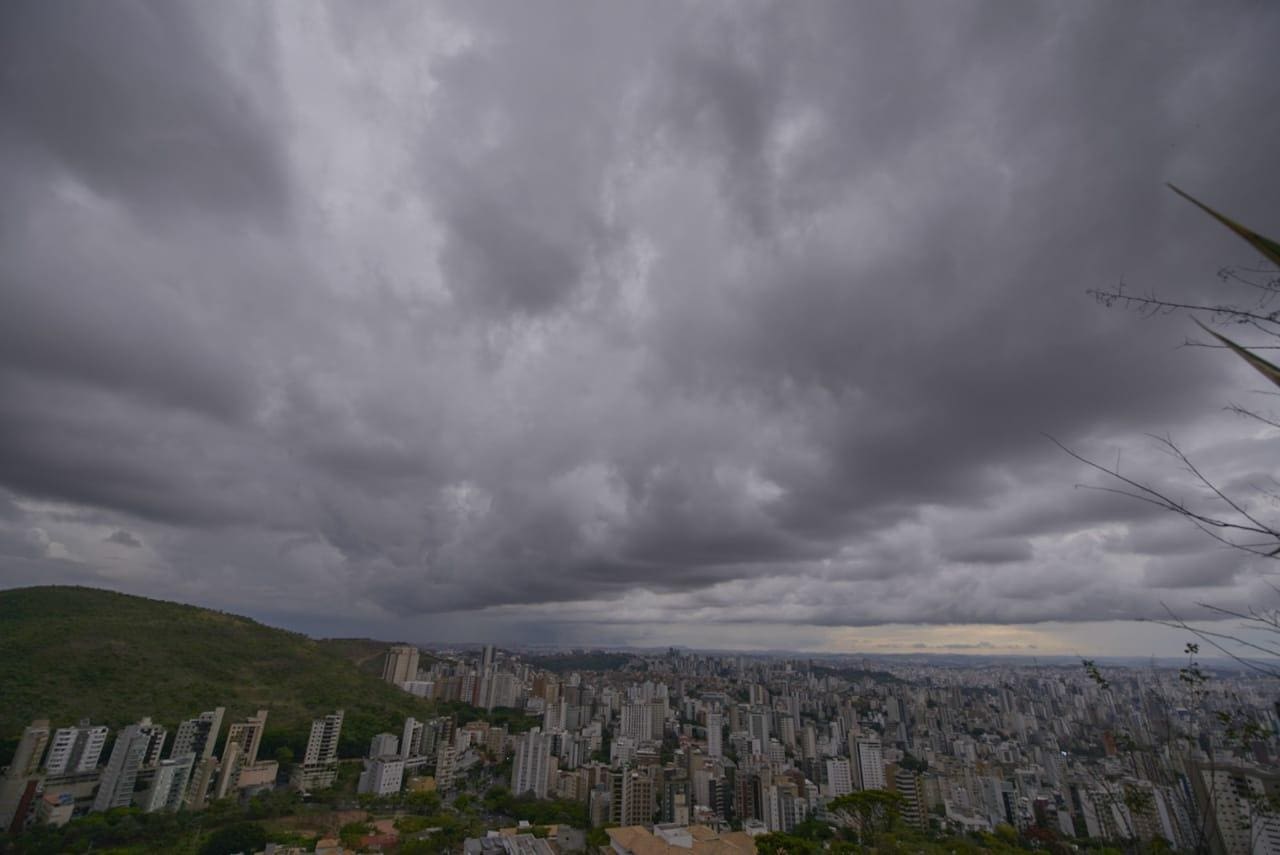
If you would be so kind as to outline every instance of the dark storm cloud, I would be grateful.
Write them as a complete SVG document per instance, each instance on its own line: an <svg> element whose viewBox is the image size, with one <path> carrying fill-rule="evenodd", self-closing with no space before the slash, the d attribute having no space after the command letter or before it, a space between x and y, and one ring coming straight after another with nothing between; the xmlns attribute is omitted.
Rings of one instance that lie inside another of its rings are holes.
<svg viewBox="0 0 1280 855"><path fill-rule="evenodd" d="M1032 549L1029 543L1022 541L990 541L964 545L942 553L945 561L965 564L999 564L1030 560L1032 556Z"/></svg>
<svg viewBox="0 0 1280 855"><path fill-rule="evenodd" d="M218 214L248 219L258 228L279 220L287 193L271 124L253 89L269 85L270 61L265 40L245 28L254 48L236 56L221 52L208 36L213 27L179 5L129 0L108 7L93 4L58 6L36 2L7 3L0 20L0 110L6 118L0 137L30 167L64 169L101 196L117 200L159 228L171 217L188 214L203 218ZM246 71L258 78L256 88L235 76ZM235 15L253 11L251 7L237 7ZM249 68L231 67L246 60Z"/></svg>
<svg viewBox="0 0 1280 855"><path fill-rule="evenodd" d="M1140 435L1170 431L1230 489L1265 497L1273 448L1219 412L1254 379L1218 351L1179 348L1185 324L1102 309L1082 292L1119 283L1178 297L1212 292L1214 270L1249 254L1161 185L1173 179L1259 228L1276 232L1268 141L1280 139L1280 120L1256 107L1280 98L1275 52L1280 13L1256 6L989 3L941 8L933 4L589 7L515 5L435 10L415 6L19 5L6 8L0 44L0 288L0 485L14 494L0 537L14 584L45 561L51 573L220 605L288 598L299 622L345 607L350 621L429 615L439 626L556 627L569 639L606 616L630 624L863 626L886 622L999 623L1159 616L1161 603L1242 602L1258 594L1257 565L1226 561L1152 506L1084 487L1107 486L1044 436L1185 496L1203 495Z"/></svg>

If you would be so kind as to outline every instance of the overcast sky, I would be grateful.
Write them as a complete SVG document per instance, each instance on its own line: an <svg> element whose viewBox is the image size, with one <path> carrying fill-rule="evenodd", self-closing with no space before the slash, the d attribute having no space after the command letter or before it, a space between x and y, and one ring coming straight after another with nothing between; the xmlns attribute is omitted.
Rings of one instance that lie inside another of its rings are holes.
<svg viewBox="0 0 1280 855"><path fill-rule="evenodd" d="M0 28L0 584L82 583L242 612L309 632L430 640L669 644L844 650L943 649L1176 655L1182 643L1132 621L1208 602L1231 606L1275 601L1261 566L1150 507L1076 485L1103 483L1044 436L1199 500L1145 433L1170 434L1218 481L1252 497L1277 474L1278 437L1222 409L1232 402L1265 407L1249 368L1220 350L1179 347L1194 328L1184 316L1153 318L1099 306L1085 289L1117 285L1172 298L1223 301L1220 266L1257 263L1249 248L1162 186L1170 180L1263 232L1280 235L1280 4L1269 2L456 3L143 3L5 2Z"/></svg>

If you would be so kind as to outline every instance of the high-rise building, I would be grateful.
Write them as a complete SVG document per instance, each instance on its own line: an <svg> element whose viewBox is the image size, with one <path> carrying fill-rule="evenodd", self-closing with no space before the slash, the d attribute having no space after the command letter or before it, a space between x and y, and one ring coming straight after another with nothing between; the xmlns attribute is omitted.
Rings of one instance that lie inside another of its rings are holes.
<svg viewBox="0 0 1280 855"><path fill-rule="evenodd" d="M38 771L50 738L49 721L44 719L36 719L25 729L16 751L6 771L6 776L15 778L33 775Z"/></svg>
<svg viewBox="0 0 1280 855"><path fill-rule="evenodd" d="M458 753L451 743L441 741L436 754L436 772L435 776L437 788L445 793L454 789Z"/></svg>
<svg viewBox="0 0 1280 855"><path fill-rule="evenodd" d="M735 778L733 805L735 815L739 820L761 819L763 815L762 796L762 783L759 775L752 772L739 771Z"/></svg>
<svg viewBox="0 0 1280 855"><path fill-rule="evenodd" d="M878 739L869 737L857 738L855 742L856 765L859 789L866 790L881 790L886 789L886 779L884 771L882 746Z"/></svg>
<svg viewBox="0 0 1280 855"><path fill-rule="evenodd" d="M160 761L157 765L150 786L140 799L140 806L144 812L167 811L175 811L182 807L196 755L190 752L179 756Z"/></svg>
<svg viewBox="0 0 1280 855"><path fill-rule="evenodd" d="M893 789L902 796L903 801L901 811L902 818L909 825L917 829L927 828L928 820L926 807L923 796L920 776L915 772L899 765L894 771L892 779Z"/></svg>
<svg viewBox="0 0 1280 855"><path fill-rule="evenodd" d="M383 679L388 683L399 684L416 680L419 666L419 652L416 647L409 645L396 645L389 648L386 657L383 674Z"/></svg>
<svg viewBox="0 0 1280 855"><path fill-rule="evenodd" d="M226 743L227 748L234 744L239 746L239 752L241 763L251 764L256 762L261 740L268 714L268 710L260 709L255 716L250 716L243 722L232 723L229 727ZM224 759L227 751L224 747Z"/></svg>
<svg viewBox="0 0 1280 855"><path fill-rule="evenodd" d="M193 768L190 776L186 798L186 806L193 810L199 810L207 806L209 794L215 783L219 762L217 758L211 757L203 761L198 762Z"/></svg>
<svg viewBox="0 0 1280 855"><path fill-rule="evenodd" d="M127 726L118 734L109 759L103 772L92 806L93 811L102 811L129 806L132 800L138 771L149 763L149 757L158 757L165 738L165 730L153 724L149 718L143 718L138 723Z"/></svg>
<svg viewBox="0 0 1280 855"><path fill-rule="evenodd" d="M220 761L217 782L213 793L214 798L221 799L234 792L238 786L241 769L256 764L261 740L268 714L268 710L260 709L254 716L250 716L243 722L237 722L230 725ZM204 802L208 789L202 761L197 761L200 766L191 777L193 788L203 782L207 789L198 793L193 790L188 794L189 804Z"/></svg>
<svg viewBox="0 0 1280 855"><path fill-rule="evenodd" d="M808 803L800 793L796 784L788 781L766 787L763 794L765 827L772 832L789 833L807 817Z"/></svg>
<svg viewBox="0 0 1280 855"><path fill-rule="evenodd" d="M512 793L517 796L532 792L537 798L545 798L547 794L550 754L549 735L544 735L539 728L535 728L520 737L517 742L512 777Z"/></svg>
<svg viewBox="0 0 1280 855"><path fill-rule="evenodd" d="M801 739L802 751L803 758L811 760L817 758L817 738L816 731L813 725L808 724L803 727Z"/></svg>
<svg viewBox="0 0 1280 855"><path fill-rule="evenodd" d="M796 739L795 721L789 713L779 714L778 721L778 728L780 738L783 744L794 748L797 744Z"/></svg>
<svg viewBox="0 0 1280 855"><path fill-rule="evenodd" d="M213 710L204 712L195 718L183 721L178 727L170 754L171 758L178 758L190 754L196 758L194 762L199 763L211 757L218 736L225 711L225 707L217 707Z"/></svg>
<svg viewBox="0 0 1280 855"><path fill-rule="evenodd" d="M824 790L824 795L835 797L851 793L854 789L854 784L851 764L847 758L841 757L827 759L825 764L827 781Z"/></svg>
<svg viewBox="0 0 1280 855"><path fill-rule="evenodd" d="M24 731L12 760L0 781L0 831L17 830L17 825L25 814L25 806L29 804L35 793L35 785L31 780L38 770L50 737L48 720L35 720Z"/></svg>
<svg viewBox="0 0 1280 855"><path fill-rule="evenodd" d="M619 807L620 824L624 826L643 825L652 825L656 808L654 781L647 770L625 770L621 771L621 803Z"/></svg>
<svg viewBox="0 0 1280 855"><path fill-rule="evenodd" d="M337 751L344 714L341 709L333 713L313 721L302 764L294 767L291 784L304 792L332 787L337 775Z"/></svg>
<svg viewBox="0 0 1280 855"><path fill-rule="evenodd" d="M307 765L335 763L337 759L337 750L344 714L341 709L333 713L313 721L303 762Z"/></svg>
<svg viewBox="0 0 1280 855"><path fill-rule="evenodd" d="M93 771L97 766L108 735L108 728L104 726L90 726L88 719L80 721L79 726L59 728L53 735L45 765L47 774L52 776L80 774Z"/></svg>
<svg viewBox="0 0 1280 855"><path fill-rule="evenodd" d="M723 757L723 716L718 713L708 713L706 717L707 739L707 755L713 758Z"/></svg>
<svg viewBox="0 0 1280 855"><path fill-rule="evenodd" d="M424 730L424 724L409 716L405 721L400 741L400 756L405 759L422 755L422 738Z"/></svg>
<svg viewBox="0 0 1280 855"><path fill-rule="evenodd" d="M657 737L654 729L655 715L652 702L634 702L625 704L622 708L618 734L637 741L647 741L661 738L662 724L660 718L658 724Z"/></svg>
<svg viewBox="0 0 1280 855"><path fill-rule="evenodd" d="M520 686L514 675L504 672L500 672L493 675L490 690L490 707L517 707Z"/></svg>
<svg viewBox="0 0 1280 855"><path fill-rule="evenodd" d="M403 780L404 760L396 755L369 758L364 761L364 769L358 781L357 789L359 793L380 796L394 795L400 791Z"/></svg>
<svg viewBox="0 0 1280 855"><path fill-rule="evenodd" d="M1280 777L1269 769L1233 764L1220 766L1198 766L1199 773L1193 781L1198 802L1208 806L1209 835L1215 844L1215 850L1231 855L1259 855L1280 852L1280 818L1266 807L1280 800Z"/></svg>
<svg viewBox="0 0 1280 855"><path fill-rule="evenodd" d="M748 717L748 729L750 734L753 739L758 740L761 746L767 746L770 733L770 721L771 715L766 711L752 711Z"/></svg>

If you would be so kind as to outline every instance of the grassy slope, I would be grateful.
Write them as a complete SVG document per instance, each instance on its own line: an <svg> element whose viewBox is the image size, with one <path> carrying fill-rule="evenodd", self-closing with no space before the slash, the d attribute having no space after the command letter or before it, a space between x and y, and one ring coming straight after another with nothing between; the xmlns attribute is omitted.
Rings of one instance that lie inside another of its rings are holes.
<svg viewBox="0 0 1280 855"><path fill-rule="evenodd" d="M425 717L431 706L379 680L382 662L373 659L382 643L360 640L321 642L226 613L88 588L51 586L0 591L0 763L4 762L21 731L34 717L49 718L54 726L72 723L84 716L116 728L146 715L172 728L178 721L219 705L227 707L228 720L237 720L261 707L270 710L264 749L287 743L300 752L312 718L344 707L343 754L359 757L373 734L383 730L398 732L405 716Z"/></svg>

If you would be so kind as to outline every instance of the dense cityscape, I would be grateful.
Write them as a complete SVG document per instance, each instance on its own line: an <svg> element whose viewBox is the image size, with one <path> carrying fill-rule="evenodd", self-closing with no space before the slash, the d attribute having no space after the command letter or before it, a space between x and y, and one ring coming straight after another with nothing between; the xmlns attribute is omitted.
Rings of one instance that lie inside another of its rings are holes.
<svg viewBox="0 0 1280 855"><path fill-rule="evenodd" d="M362 759L340 757L343 710L316 712L302 757L262 758L260 747L270 710L230 721L223 707L197 713L170 730L145 716L112 734L102 724L35 721L26 729L0 784L0 820L13 835L40 825L61 826L101 812L197 812L283 789L303 801L342 789L342 767L353 770L334 806L370 811L339 838L268 844L260 850L275 853L361 851L572 852L599 845L617 852L755 852L805 829L824 824L860 839L883 808L916 833L966 835L979 842L997 834L1035 847L1082 841L1242 855L1280 851L1277 704L1265 678L1201 667L1191 651L1184 668L1055 665L999 660L987 667L917 659L797 658L701 654L673 649L662 655L578 651L546 657L494 649L430 651L397 644L386 651L382 677L443 714L405 719L399 728L375 735ZM416 793L451 807L478 801L488 809L456 849L431 837L442 829L402 823L404 799ZM512 822L511 799L576 806L569 820L548 827Z"/></svg>

